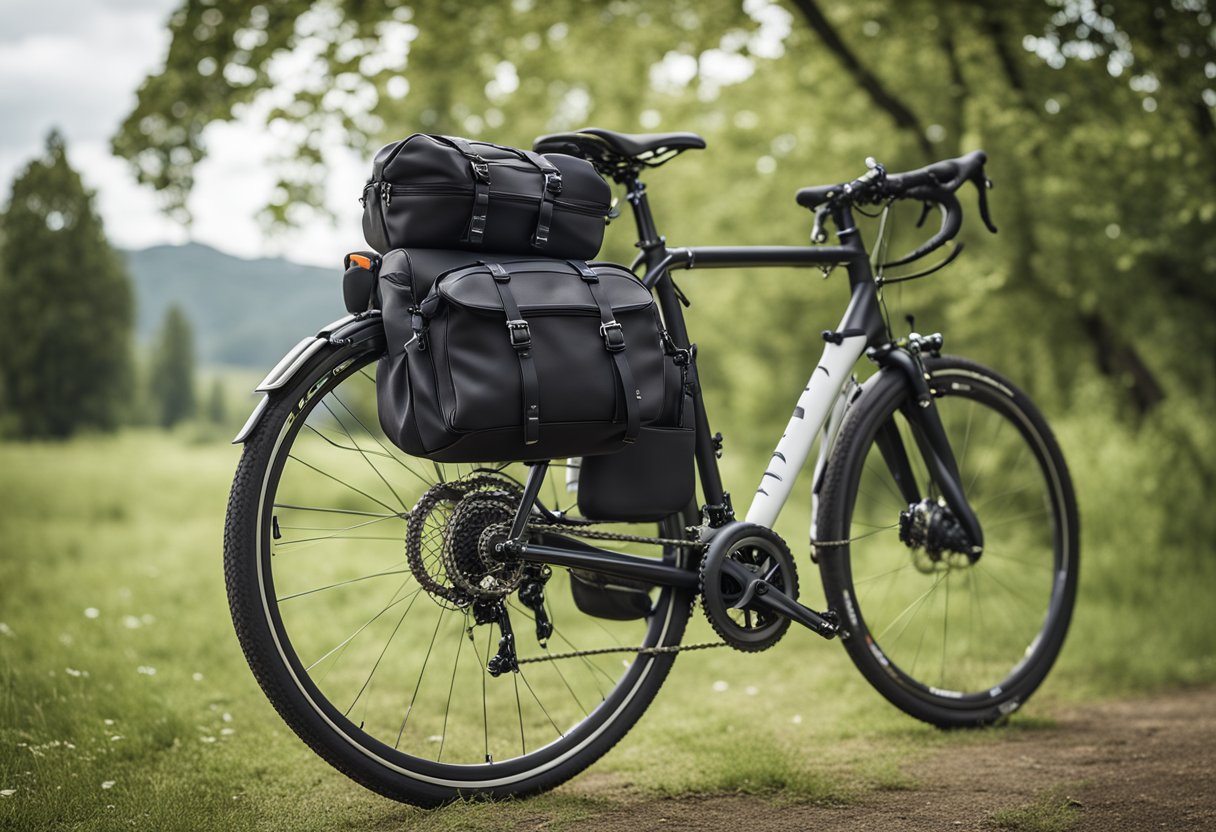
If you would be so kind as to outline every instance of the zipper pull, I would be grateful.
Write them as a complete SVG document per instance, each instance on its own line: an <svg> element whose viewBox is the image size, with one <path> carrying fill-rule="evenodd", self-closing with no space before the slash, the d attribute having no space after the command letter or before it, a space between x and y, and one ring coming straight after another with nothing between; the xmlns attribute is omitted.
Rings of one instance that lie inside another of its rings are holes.
<svg viewBox="0 0 1216 832"><path fill-rule="evenodd" d="M380 194L383 204L387 208L391 203L391 189L389 184L386 180L379 183Z"/></svg>

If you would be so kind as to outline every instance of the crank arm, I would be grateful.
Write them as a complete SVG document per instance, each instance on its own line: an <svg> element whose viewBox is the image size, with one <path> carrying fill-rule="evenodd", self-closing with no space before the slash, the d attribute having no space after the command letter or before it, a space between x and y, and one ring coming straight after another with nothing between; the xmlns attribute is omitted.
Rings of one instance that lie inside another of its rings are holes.
<svg viewBox="0 0 1216 832"><path fill-rule="evenodd" d="M787 617L827 639L832 639L838 634L839 626L834 613L829 612L821 614L790 598L778 589L762 579L757 578L748 589L753 596L750 605L751 609L764 609Z"/></svg>
<svg viewBox="0 0 1216 832"><path fill-rule="evenodd" d="M781 615L805 626L825 638L832 639L838 634L839 626L835 614L831 612L821 614L795 601L775 586L736 562L728 560L723 563L723 569L744 587L743 593L732 606L737 609L761 609Z"/></svg>

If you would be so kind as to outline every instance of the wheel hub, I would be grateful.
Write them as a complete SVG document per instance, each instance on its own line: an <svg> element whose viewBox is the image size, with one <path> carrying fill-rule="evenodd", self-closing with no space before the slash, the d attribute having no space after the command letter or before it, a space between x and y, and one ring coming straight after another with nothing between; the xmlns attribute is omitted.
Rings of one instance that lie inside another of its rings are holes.
<svg viewBox="0 0 1216 832"><path fill-rule="evenodd" d="M967 566L973 563L969 552L971 547L965 532L949 508L939 500L926 499L910 505L899 516L899 538L913 552L913 563L920 571L931 572L943 567Z"/></svg>

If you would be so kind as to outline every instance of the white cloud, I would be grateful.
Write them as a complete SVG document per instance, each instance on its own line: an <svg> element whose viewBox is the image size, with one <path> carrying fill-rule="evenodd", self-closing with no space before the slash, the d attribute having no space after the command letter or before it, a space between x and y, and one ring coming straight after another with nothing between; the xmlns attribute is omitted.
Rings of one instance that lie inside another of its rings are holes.
<svg viewBox="0 0 1216 832"><path fill-rule="evenodd" d="M275 179L269 163L280 148L262 122L252 115L232 123L212 125L204 135L210 156L198 167L195 190L188 202L196 220L189 231L169 220L158 210L158 198L150 189L138 186L125 162L110 156L108 141L135 103L135 92L142 79L162 63L170 41L166 21L180 0L3 0L0 4L0 203L7 198L8 183L28 160L41 154L46 133L57 127L67 138L70 157L88 186L98 191L97 204L111 241L123 248L194 239L241 256L284 255L299 261L333 266L347 250L363 247L357 198L370 163L333 142L326 149L328 199L338 221L318 219L297 231L265 240L256 214L268 200Z"/></svg>

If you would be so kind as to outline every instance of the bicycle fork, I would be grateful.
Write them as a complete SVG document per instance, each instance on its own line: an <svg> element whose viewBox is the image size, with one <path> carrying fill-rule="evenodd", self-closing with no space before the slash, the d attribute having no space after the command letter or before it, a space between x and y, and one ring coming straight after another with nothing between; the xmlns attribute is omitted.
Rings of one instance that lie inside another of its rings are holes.
<svg viewBox="0 0 1216 832"><path fill-rule="evenodd" d="M936 353L942 346L942 335L920 336L914 333L907 338L907 348L892 343L870 353L877 364L884 369L890 368L903 374L911 394L911 404L901 409L911 427L914 439L928 470L932 482L936 483L946 506L958 522L965 537L965 552L972 564L982 556L984 539L981 526L964 493L958 466L944 428L928 376L920 357L922 350ZM880 430L875 442L910 511L925 501L914 475L905 446L893 419L889 419Z"/></svg>

